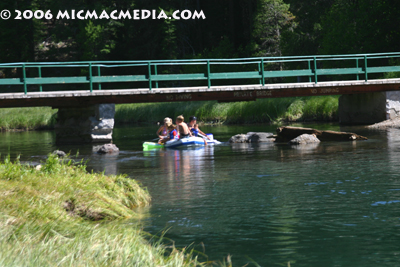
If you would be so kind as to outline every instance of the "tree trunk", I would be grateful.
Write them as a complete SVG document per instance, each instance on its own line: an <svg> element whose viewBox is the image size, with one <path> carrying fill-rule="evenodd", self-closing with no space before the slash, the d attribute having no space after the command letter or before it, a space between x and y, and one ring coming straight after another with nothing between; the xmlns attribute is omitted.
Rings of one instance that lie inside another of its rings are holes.
<svg viewBox="0 0 400 267"><path fill-rule="evenodd" d="M303 134L315 134L317 138L321 141L346 141L363 140L367 140L367 138L363 136L358 135L354 133L343 132L329 131L323 131L310 128L284 126L277 128L277 135L276 142L288 142L293 139Z"/></svg>

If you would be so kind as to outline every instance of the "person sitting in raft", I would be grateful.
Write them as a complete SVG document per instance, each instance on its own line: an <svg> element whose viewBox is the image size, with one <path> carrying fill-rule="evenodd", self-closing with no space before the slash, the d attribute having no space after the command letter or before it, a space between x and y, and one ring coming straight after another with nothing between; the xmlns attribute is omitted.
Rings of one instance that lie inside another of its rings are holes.
<svg viewBox="0 0 400 267"><path fill-rule="evenodd" d="M199 129L199 125L196 123L192 129L192 134L195 136L199 136L199 133L201 137L206 137L207 139L211 139L206 135L208 134L206 134Z"/></svg>
<svg viewBox="0 0 400 267"><path fill-rule="evenodd" d="M189 116L189 121L188 126L189 130L193 133L194 129L195 129L195 125L197 124L197 128L200 134L204 135L204 137L208 138L206 139L211 139L199 129L197 122L197 118L195 116L191 116L190 118ZM197 136L199 135L194 135Z"/></svg>
<svg viewBox="0 0 400 267"><path fill-rule="evenodd" d="M194 128L194 126L197 122L197 118L195 116L191 116L190 118L189 116L189 120L188 127L190 131Z"/></svg>
<svg viewBox="0 0 400 267"><path fill-rule="evenodd" d="M164 124L158 129L156 133L159 137L161 139L166 138L168 133L168 128L167 124L169 123L172 124L172 119L168 117L167 116L164 120Z"/></svg>
<svg viewBox="0 0 400 267"><path fill-rule="evenodd" d="M191 129L193 135L197 137L200 133L200 135L204 140L205 145L207 145L206 138L209 139L209 138L205 133L200 130L197 123L196 123L192 129L192 131Z"/></svg>
<svg viewBox="0 0 400 267"><path fill-rule="evenodd" d="M182 138L187 138L191 136L193 136L192 135L187 125L184 121L184 119L183 115L181 115L176 118L176 125L181 139Z"/></svg>
<svg viewBox="0 0 400 267"><path fill-rule="evenodd" d="M168 123L168 127L167 125L169 131L168 136L166 138L160 139L158 143L161 144L163 144L170 140L177 139L178 139L178 133L176 129L176 126L171 123Z"/></svg>

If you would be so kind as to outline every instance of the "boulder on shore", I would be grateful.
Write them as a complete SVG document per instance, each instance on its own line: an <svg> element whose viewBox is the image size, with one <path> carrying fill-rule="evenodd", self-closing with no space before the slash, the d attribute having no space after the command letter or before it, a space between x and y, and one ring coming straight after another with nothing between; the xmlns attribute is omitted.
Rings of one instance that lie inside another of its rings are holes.
<svg viewBox="0 0 400 267"><path fill-rule="evenodd" d="M391 128L400 128L400 118L393 118L395 119L391 119L387 120L367 126L367 128L372 129L377 129L381 130Z"/></svg>
<svg viewBox="0 0 400 267"><path fill-rule="evenodd" d="M229 143L253 143L272 142L276 140L274 138L270 138L274 135L272 133L262 132L249 132L246 134L238 134L234 136L233 136L229 139Z"/></svg>
<svg viewBox="0 0 400 267"><path fill-rule="evenodd" d="M117 153L119 152L119 148L114 144L110 144L105 144L101 146L98 146L94 147L94 150L98 152L96 153L102 154Z"/></svg>
<svg viewBox="0 0 400 267"><path fill-rule="evenodd" d="M321 142L316 136L315 134L303 134L295 138L290 141L289 140L289 144L296 145L306 144L319 143Z"/></svg>

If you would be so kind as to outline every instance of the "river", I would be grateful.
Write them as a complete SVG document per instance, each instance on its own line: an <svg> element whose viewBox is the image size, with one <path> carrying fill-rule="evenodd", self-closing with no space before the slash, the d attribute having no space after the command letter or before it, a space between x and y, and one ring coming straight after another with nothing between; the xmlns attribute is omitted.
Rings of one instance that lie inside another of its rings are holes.
<svg viewBox="0 0 400 267"><path fill-rule="evenodd" d="M125 173L138 180L148 188L153 200L147 211L150 215L143 222L144 230L158 236L166 229L165 237L174 241L178 248L189 246L208 255L209 260L222 260L230 255L235 267L256 263L262 266L287 266L289 261L292 267L309 266L397 266L400 258L400 130L378 131L367 131L361 128L342 128L369 137L369 141L347 142L327 142L315 145L297 147L285 145L263 144L228 144L188 150L172 150L142 151L142 141L154 138L157 126L115 128L113 141L121 150L118 155L98 155L92 152L92 145L58 146L54 144L55 137L53 131L31 132L12 132L0 133L0 151L2 158L9 153L13 159L20 154L21 161L40 162L49 153L57 148L74 154L78 151L81 158L89 159L88 168L97 171L103 171L107 174ZM201 127L204 132L212 132L218 140L227 141L231 135L253 131L274 131L274 126L253 125L249 126L216 126ZM307 125L322 129L341 130L337 124Z"/></svg>

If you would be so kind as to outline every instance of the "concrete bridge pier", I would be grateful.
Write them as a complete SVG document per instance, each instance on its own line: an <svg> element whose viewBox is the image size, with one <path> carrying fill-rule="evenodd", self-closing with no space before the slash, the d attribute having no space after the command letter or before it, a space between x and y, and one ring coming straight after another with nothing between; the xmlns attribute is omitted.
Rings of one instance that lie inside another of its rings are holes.
<svg viewBox="0 0 400 267"><path fill-rule="evenodd" d="M339 119L341 124L374 124L389 119L400 117L400 91L388 91L386 92L381 92L357 94L342 95L339 99Z"/></svg>
<svg viewBox="0 0 400 267"><path fill-rule="evenodd" d="M106 143L112 141L112 133L114 125L115 104L98 104L85 107L58 108L57 121L55 128L56 136L56 143Z"/></svg>

